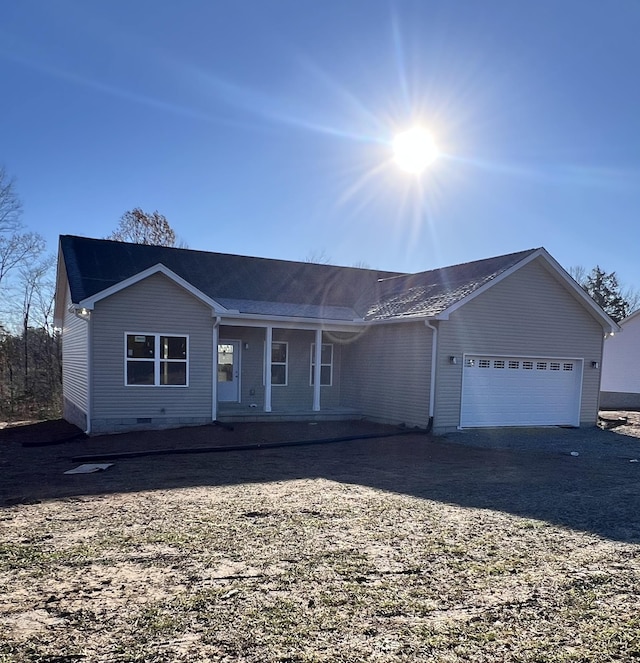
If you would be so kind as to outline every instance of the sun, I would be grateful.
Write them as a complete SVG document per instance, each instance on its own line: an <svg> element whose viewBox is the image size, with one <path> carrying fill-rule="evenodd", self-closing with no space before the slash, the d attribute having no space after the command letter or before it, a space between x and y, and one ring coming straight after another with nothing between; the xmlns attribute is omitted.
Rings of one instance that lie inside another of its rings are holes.
<svg viewBox="0 0 640 663"><path fill-rule="evenodd" d="M403 170L409 173L416 174L420 174L439 157L439 152L432 135L427 131L420 127L415 127L397 135L393 141L393 146L394 158L398 166Z"/></svg>

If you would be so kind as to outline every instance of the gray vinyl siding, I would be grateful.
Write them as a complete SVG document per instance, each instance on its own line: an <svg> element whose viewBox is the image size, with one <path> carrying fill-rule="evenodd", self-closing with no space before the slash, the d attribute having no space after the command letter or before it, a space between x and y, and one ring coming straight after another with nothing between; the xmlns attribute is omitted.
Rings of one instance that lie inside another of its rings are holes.
<svg viewBox="0 0 640 663"><path fill-rule="evenodd" d="M425 427L429 418L429 393L431 362L431 348L432 332L422 322L379 325L368 328L359 339L342 348L342 405L358 409L366 417L383 422Z"/></svg>
<svg viewBox="0 0 640 663"><path fill-rule="evenodd" d="M67 286L64 308L62 339L62 362L63 384L64 414L66 419L79 426L84 430L86 426L86 416L88 408L88 330L89 324L87 320L81 319L68 310L72 302L68 287Z"/></svg>
<svg viewBox="0 0 640 663"><path fill-rule="evenodd" d="M462 379L462 357L464 353L541 357L584 358L580 420L581 425L594 425L597 417L600 371L591 367L591 361L601 362L603 330L601 326L580 301L540 262L534 260L451 314L450 319L439 323L439 331L434 426L435 432L450 430L459 426ZM456 356L459 362L454 365L449 362L449 356Z"/></svg>
<svg viewBox="0 0 640 663"><path fill-rule="evenodd" d="M133 428L140 418L151 421L140 422L145 428L210 422L212 413L213 323L211 309L164 276L156 274L97 303L92 315L92 352L93 360L92 387L92 432ZM184 335L189 337L189 387L125 386L125 332Z"/></svg>
<svg viewBox="0 0 640 663"><path fill-rule="evenodd" d="M293 331L274 328L273 333L273 341L288 341L288 377L287 386L272 385L272 411L310 411L313 406L313 388L310 384L310 368L311 344L315 342L315 331ZM334 343L333 374L332 386L321 386L321 408L330 408L338 405L340 401L340 348ZM329 341L324 337L323 344Z"/></svg>

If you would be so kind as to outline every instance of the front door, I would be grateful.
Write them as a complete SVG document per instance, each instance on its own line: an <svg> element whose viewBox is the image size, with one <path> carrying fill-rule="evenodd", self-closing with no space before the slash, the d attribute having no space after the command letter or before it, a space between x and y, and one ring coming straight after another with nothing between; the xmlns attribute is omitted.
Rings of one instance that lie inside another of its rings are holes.
<svg viewBox="0 0 640 663"><path fill-rule="evenodd" d="M239 402L239 376L240 342L221 340L218 344L218 365L217 369L218 389L218 400L228 402Z"/></svg>

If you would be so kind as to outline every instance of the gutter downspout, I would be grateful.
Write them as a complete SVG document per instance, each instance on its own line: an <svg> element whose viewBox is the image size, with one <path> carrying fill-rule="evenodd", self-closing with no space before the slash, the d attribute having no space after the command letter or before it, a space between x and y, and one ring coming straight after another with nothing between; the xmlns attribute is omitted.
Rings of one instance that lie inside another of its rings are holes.
<svg viewBox="0 0 640 663"><path fill-rule="evenodd" d="M93 340L92 336L93 322L93 316L90 312L87 321L87 404L87 423L85 432L87 436L91 434L92 410L92 397L93 353Z"/></svg>
<svg viewBox="0 0 640 663"><path fill-rule="evenodd" d="M607 339L614 336L614 332L612 331L607 332L605 331L602 336L600 356L599 365L598 396L597 403L597 407L596 426L600 418L599 414L601 402L602 384L602 370L604 355L605 344L607 341ZM584 374L586 367L583 361L583 382L584 380Z"/></svg>
<svg viewBox="0 0 640 663"><path fill-rule="evenodd" d="M435 403L436 368L437 360L438 332L438 328L431 324L430 320L425 320L424 323L427 328L431 329L433 334L432 339L431 373L430 380L429 407L429 418L428 429L431 430L433 426Z"/></svg>

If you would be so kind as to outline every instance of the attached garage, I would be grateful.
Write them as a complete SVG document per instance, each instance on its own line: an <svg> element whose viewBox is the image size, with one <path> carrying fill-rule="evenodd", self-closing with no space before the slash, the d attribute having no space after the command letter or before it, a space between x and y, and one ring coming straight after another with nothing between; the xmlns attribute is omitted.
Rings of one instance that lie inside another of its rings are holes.
<svg viewBox="0 0 640 663"><path fill-rule="evenodd" d="M487 427L563 426L592 426L596 424L599 404L600 371L604 338L619 328L546 252L535 251L438 314L430 324L437 329L437 359L434 401L434 431L441 432ZM469 264L464 270L468 275L475 267Z"/></svg>
<svg viewBox="0 0 640 663"><path fill-rule="evenodd" d="M460 421L462 427L534 426L560 425L578 426L580 422L580 409L583 363L581 359L566 358L465 355L463 365L461 409Z"/></svg>

